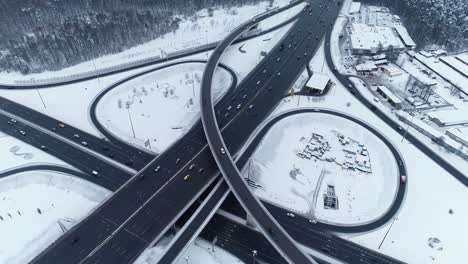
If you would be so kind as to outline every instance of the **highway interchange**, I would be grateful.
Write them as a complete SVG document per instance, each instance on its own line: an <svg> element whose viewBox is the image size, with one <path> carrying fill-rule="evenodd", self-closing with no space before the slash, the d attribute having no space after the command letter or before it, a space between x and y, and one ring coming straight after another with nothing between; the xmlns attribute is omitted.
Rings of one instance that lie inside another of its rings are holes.
<svg viewBox="0 0 468 264"><path fill-rule="evenodd" d="M63 236L35 259L34 263L75 263L131 263L146 249L168 232L174 224L181 224L182 231L164 257L171 263L184 247L199 234L206 239L215 236L224 243L224 247L235 252L243 259L252 257L232 241L240 241L248 247L261 249L259 257L271 263L284 263L302 257L291 252L296 249L279 247L273 248L260 232L240 224L223 216L213 214L221 204L213 201L223 201L230 191L217 170L219 165L224 176L233 174L244 184L236 169L244 165L264 135L273 124L290 115L305 112L319 112L338 115L352 120L367 128L385 142L397 159L400 175L406 175L406 169L403 160L394 146L370 126L355 118L322 109L306 109L294 111L278 116L264 126L237 161L237 165L225 170L226 163L233 163L228 154L238 152L253 132L272 111L313 56L327 31L326 44L329 48L331 27L340 7L340 1L311 1L312 9L306 8L297 17L290 31L271 52L241 83L237 84L234 73L226 66L222 66L232 74L235 80L227 93L214 107L202 96L202 103L205 114L213 110L211 118L216 117L218 121L209 125L198 121L186 135L157 157L121 141L101 127L95 116L96 105L106 92L124 82L150 72L178 64L203 61L177 62L143 72L122 80L105 90L93 103L90 114L94 124L108 140L103 140L70 125L1 97L0 127L2 131L65 161L82 172L72 172L68 169L55 166L41 165L5 172L4 177L26 170L46 170L59 171L83 178L116 192L87 218ZM311 225L307 219L299 216L293 219L286 216L286 211L271 204L263 202L269 212L268 219L259 220L259 225L274 218L297 242L347 263L401 263L396 260L356 245L328 232L364 232L380 227L395 215L404 199L405 185L400 185L396 198L391 208L385 215L369 224L351 227L341 227L319 223ZM177 221L191 206L197 207L199 196L205 199L191 220L187 218L187 227ZM399 127L382 117L354 88L354 95L399 132ZM208 145L205 131L209 140L215 138L208 131L222 135L221 141ZM345 87L353 87L349 79L334 72ZM234 208L228 206L227 210L245 218L242 207ZM252 199L242 205L248 208L261 205ZM325 49L327 61L334 70L329 49ZM209 61L206 71L214 71L217 65L217 58L212 66ZM271 231L271 225L263 232L280 234L283 230ZM212 57L221 56L225 47L221 47ZM229 238L222 235L235 229L242 229L242 232L231 232ZM244 193L236 193L242 198L249 197L244 188ZM184 175L190 175L190 183L183 181ZM231 185L231 190L239 191L239 186ZM309 261L307 257L296 263L305 263ZM223 156L228 157L227 161L218 161ZM326 263L319 258L314 258L320 263ZM227 46L234 40L226 40ZM218 158L213 159L212 150ZM293 48L286 48L290 42ZM205 80L211 84L209 76ZM451 172L450 167L443 167Z"/></svg>

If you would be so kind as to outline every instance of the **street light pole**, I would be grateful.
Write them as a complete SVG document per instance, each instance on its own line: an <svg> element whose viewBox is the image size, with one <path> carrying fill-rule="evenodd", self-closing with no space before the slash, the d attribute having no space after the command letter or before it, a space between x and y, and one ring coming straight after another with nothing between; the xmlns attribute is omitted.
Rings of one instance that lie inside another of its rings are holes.
<svg viewBox="0 0 468 264"><path fill-rule="evenodd" d="M407 127L407 128L404 134L403 134L401 142L403 142L408 132L410 125L409 123ZM414 114L411 119L410 123L412 123L414 118Z"/></svg>

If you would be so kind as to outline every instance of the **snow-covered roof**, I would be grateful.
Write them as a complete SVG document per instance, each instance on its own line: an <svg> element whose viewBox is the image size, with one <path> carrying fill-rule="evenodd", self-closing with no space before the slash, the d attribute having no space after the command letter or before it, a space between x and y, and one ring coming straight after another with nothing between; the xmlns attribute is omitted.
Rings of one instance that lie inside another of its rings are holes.
<svg viewBox="0 0 468 264"><path fill-rule="evenodd" d="M307 87L309 88L323 91L326 87L329 81L330 81L330 77L326 74L318 72L314 72L310 79L309 80L306 84Z"/></svg>
<svg viewBox="0 0 468 264"><path fill-rule="evenodd" d="M371 51L376 52L381 44L384 50L391 46L395 48L403 48L405 47L403 43L390 27L369 26L365 24L359 23L353 23L352 28L352 33L350 37L352 49L356 50L360 50Z"/></svg>
<svg viewBox="0 0 468 264"><path fill-rule="evenodd" d="M384 93L387 98L393 102L393 103L398 104L402 103L402 100L398 97L391 91L386 87L382 85L376 87L382 92L383 93Z"/></svg>
<svg viewBox="0 0 468 264"><path fill-rule="evenodd" d="M376 65L388 64L388 60L386 59L380 59L382 60L378 60L373 63Z"/></svg>
<svg viewBox="0 0 468 264"><path fill-rule="evenodd" d="M383 54L380 54L372 56L372 59L377 61L379 60L386 59L387 57L385 53L381 53Z"/></svg>
<svg viewBox="0 0 468 264"><path fill-rule="evenodd" d="M361 4L361 2L352 2L350 6L349 13L350 14L356 13L360 12Z"/></svg>
<svg viewBox="0 0 468 264"><path fill-rule="evenodd" d="M391 75L398 75L403 73L398 67L394 66L385 66L383 67L385 71L386 71Z"/></svg>
<svg viewBox="0 0 468 264"><path fill-rule="evenodd" d="M463 53L465 54L460 54L456 56L456 58L466 64L468 64L468 53Z"/></svg>
<svg viewBox="0 0 468 264"><path fill-rule="evenodd" d="M416 47L416 44L411 37L406 29L406 28L401 25L395 25L394 27L398 34L401 38L406 46L411 47Z"/></svg>
<svg viewBox="0 0 468 264"><path fill-rule="evenodd" d="M468 123L468 109L458 109L456 110L443 110L435 111L427 113L430 118L438 120L441 124L446 125L460 125Z"/></svg>
<svg viewBox="0 0 468 264"><path fill-rule="evenodd" d="M358 71L373 71L378 69L378 68L375 64L371 62L367 62L367 63L360 64L355 66L355 69Z"/></svg>
<svg viewBox="0 0 468 264"><path fill-rule="evenodd" d="M463 62L459 60L454 57L448 56L444 57L440 57L440 60L455 69L461 73L465 76L468 77L468 64L466 64Z"/></svg>
<svg viewBox="0 0 468 264"><path fill-rule="evenodd" d="M447 51L442 49L440 49L435 51L432 53L436 56L441 56L447 54Z"/></svg>
<svg viewBox="0 0 468 264"><path fill-rule="evenodd" d="M428 58L433 57L433 54L426 51L420 51L419 53L425 57Z"/></svg>

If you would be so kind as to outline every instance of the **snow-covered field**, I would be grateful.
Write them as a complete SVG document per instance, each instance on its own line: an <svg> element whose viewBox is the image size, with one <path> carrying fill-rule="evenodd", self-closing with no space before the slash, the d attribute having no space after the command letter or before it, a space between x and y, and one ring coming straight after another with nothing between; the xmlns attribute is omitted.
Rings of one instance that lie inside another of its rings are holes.
<svg viewBox="0 0 468 264"><path fill-rule="evenodd" d="M21 172L20 174L0 179L0 233L3 237L0 241L0 263L26 263L63 234L62 227L69 229L74 225L110 194L110 192L98 186L71 176L48 171Z"/></svg>
<svg viewBox="0 0 468 264"><path fill-rule="evenodd" d="M198 237L187 249L175 264L207 264L244 263L234 256L220 248L215 246L214 249L214 253L212 250L212 244ZM156 264L159 260L166 247L169 243L171 238L168 237L163 239L154 247L145 251L135 262L135 264Z"/></svg>
<svg viewBox="0 0 468 264"><path fill-rule="evenodd" d="M173 66L147 74L129 81L115 88L104 96L98 104L97 111L98 120L112 133L119 137L122 141L129 142L144 148L145 141L149 140L151 150L157 153L161 152L189 130L198 119L200 115L200 85L205 63L190 63ZM213 96L215 100L227 91L233 81L233 77L224 69L218 68L214 77Z"/></svg>
<svg viewBox="0 0 468 264"><path fill-rule="evenodd" d="M204 9L187 18L181 17L181 21L178 29L149 42L134 47L117 54L106 55L91 61L84 62L58 71L27 75L25 76L18 73L12 73L0 72L1 83L12 83L16 80L43 79L80 73L95 69L100 69L125 63L137 61L142 59L196 47L205 44L221 40L231 31L237 26L243 22L271 8L283 6L289 3L289 0L273 0L271 7L269 7L271 1L264 1L254 5L245 5L228 9L218 8L214 10L212 17L208 16L208 10ZM267 29L286 20L300 10L304 5L299 5L293 8L266 20L259 25L263 29Z"/></svg>
<svg viewBox="0 0 468 264"><path fill-rule="evenodd" d="M251 163L244 168L244 175L248 175L256 184L260 184L261 188L252 188L255 194L262 198L310 218L316 218L320 221L329 223L350 225L363 223L376 219L389 209L396 193L398 180L398 171L394 157L390 151L381 140L361 126L353 121L329 114L319 113L305 113L287 117L276 123L266 135L252 156ZM331 147L329 155L336 156L337 163L344 154L337 141L336 131L365 145L368 150L372 169L372 173L367 173L344 169L336 163L314 158L310 159L300 158L296 154L302 146L303 137L309 139L312 133L319 134L327 138ZM328 185L333 185L339 201L339 210L324 209L322 195L326 193Z"/></svg>

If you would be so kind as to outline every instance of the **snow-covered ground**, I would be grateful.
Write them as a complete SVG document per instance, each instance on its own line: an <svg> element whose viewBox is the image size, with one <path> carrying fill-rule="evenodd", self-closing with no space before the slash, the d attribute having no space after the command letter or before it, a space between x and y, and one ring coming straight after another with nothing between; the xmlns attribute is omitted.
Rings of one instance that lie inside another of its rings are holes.
<svg viewBox="0 0 468 264"><path fill-rule="evenodd" d="M244 263L234 256L222 249L216 246L212 249L212 244L198 237L187 249L175 264L207 264ZM171 238L167 237L163 239L154 247L145 251L135 262L135 264L156 264L161 257L164 250L169 243Z"/></svg>
<svg viewBox="0 0 468 264"><path fill-rule="evenodd" d="M0 172L27 165L42 164L52 164L56 165L67 166L67 164L60 160L54 157L39 149L33 147L13 137L7 135L0 132L0 145L2 146L0 149Z"/></svg>
<svg viewBox="0 0 468 264"><path fill-rule="evenodd" d="M106 55L91 61L84 62L58 71L27 75L25 76L18 73L12 73L0 72L1 83L12 83L16 80L43 79L69 75L86 72L93 69L100 69L125 63L134 62L146 58L192 48L205 44L221 40L231 31L241 23L271 8L283 6L289 3L289 0L274 0L270 7L270 1L264 1L254 5L245 5L228 9L218 8L214 10L212 17L208 16L208 9L201 10L190 17L181 17L181 21L178 29L149 42L134 47L117 54ZM267 29L286 20L302 9L302 4L266 20L259 25L260 28Z"/></svg>
<svg viewBox="0 0 468 264"><path fill-rule="evenodd" d="M107 129L125 142L130 142L144 148L145 141L149 140L151 150L157 153L161 152L189 130L198 119L200 115L200 85L205 63L190 63L173 66L147 74L129 81L117 87L105 95L99 103L96 111L98 119ZM224 69L218 68L214 75L213 96L215 100L227 91L233 81L233 77Z"/></svg>
<svg viewBox="0 0 468 264"><path fill-rule="evenodd" d="M251 161L242 172L261 187L252 189L257 196L310 218L316 218L322 222L351 225L364 223L378 218L390 208L396 194L398 179L398 171L394 157L385 144L374 135L358 124L345 118L323 113L305 113L287 117L275 124L265 136L252 156ZM338 141L337 132L364 144L369 153L372 172L368 173L344 169L339 164L345 155L344 148ZM303 141L308 140L313 132L324 136L331 148L322 157L331 156L336 157L336 162L317 159L313 157L309 159L298 157L296 154L303 149ZM323 195L327 192L327 185L333 185L339 201L339 206L338 210L324 209Z"/></svg>
<svg viewBox="0 0 468 264"><path fill-rule="evenodd" d="M26 263L63 234L62 227L69 229L90 212L95 207L111 193L100 187L72 176L48 171L30 171L0 179L0 233L3 237L0 241L0 263Z"/></svg>
<svg viewBox="0 0 468 264"><path fill-rule="evenodd" d="M431 159L405 140L402 141L402 137L358 101L343 86L335 85L326 96L320 98L302 97L299 101L297 95L291 100L286 99L278 106L273 115L288 109L296 109L299 102L299 107L313 107L330 108L357 116L375 127L395 144L403 156L408 172L407 192L401 209L397 214L394 223L389 223L379 229L366 233L353 236L346 236L346 238L359 243L365 246L396 258L408 263L458 263L465 258L465 239L468 235L468 229L464 228L468 213L468 209L465 202L468 198L468 189L458 181L449 173L436 164ZM433 237L440 239L443 246L442 250L433 249L428 245L428 240ZM323 46L314 58L310 65L323 65ZM330 69L325 65L324 72L331 74ZM332 75L332 81L338 82ZM385 240L385 233L390 229ZM380 243L384 240L383 245L379 248ZM454 214L448 213L451 208Z"/></svg>

